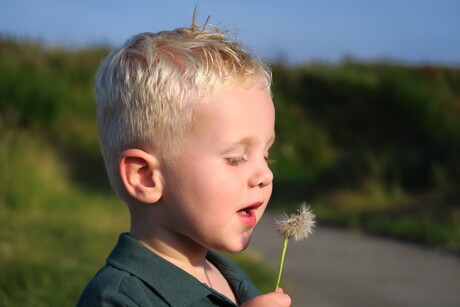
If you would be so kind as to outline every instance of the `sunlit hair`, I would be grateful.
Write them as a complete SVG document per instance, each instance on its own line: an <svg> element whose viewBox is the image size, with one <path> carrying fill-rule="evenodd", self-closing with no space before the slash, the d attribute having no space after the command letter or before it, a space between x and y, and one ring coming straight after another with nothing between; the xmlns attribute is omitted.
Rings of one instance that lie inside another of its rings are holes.
<svg viewBox="0 0 460 307"><path fill-rule="evenodd" d="M206 21L205 26L197 26L194 17L191 27L153 33L141 33L131 38L120 48L111 52L102 64L97 73L95 93L101 148L110 181L118 195L124 190L118 172L118 161L121 153L128 148L138 148L154 151L164 160L175 160L180 141L192 127L194 116L201 100L226 88L237 85L249 88L254 87L269 90L271 81L271 72L263 62L249 52L239 43L230 37L231 33L216 27L209 26Z"/></svg>

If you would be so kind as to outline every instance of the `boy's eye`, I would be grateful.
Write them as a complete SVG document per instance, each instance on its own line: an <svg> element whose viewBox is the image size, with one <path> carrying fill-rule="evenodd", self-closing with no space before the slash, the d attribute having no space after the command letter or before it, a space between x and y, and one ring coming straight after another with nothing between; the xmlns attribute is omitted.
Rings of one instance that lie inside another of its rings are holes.
<svg viewBox="0 0 460 307"><path fill-rule="evenodd" d="M231 158L226 158L227 163L231 166L237 166L247 161L246 160L244 157L233 157Z"/></svg>
<svg viewBox="0 0 460 307"><path fill-rule="evenodd" d="M271 159L267 156L266 155L265 160L267 164L271 164L276 162L276 160Z"/></svg>

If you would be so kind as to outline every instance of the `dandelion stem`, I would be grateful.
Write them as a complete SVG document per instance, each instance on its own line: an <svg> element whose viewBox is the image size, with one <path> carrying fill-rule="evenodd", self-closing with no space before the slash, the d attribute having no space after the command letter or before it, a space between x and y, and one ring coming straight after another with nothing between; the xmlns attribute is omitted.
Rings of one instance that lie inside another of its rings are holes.
<svg viewBox="0 0 460 307"><path fill-rule="evenodd" d="M286 252L288 243L289 241L289 237L285 237L284 240L281 257L280 263L278 276L275 289L275 293L278 290L280 283L283 269L285 257Z"/></svg>

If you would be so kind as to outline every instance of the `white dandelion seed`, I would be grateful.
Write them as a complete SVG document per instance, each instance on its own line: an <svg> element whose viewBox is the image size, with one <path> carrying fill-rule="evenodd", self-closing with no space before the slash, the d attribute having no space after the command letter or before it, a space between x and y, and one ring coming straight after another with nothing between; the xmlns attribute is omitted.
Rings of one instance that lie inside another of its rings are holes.
<svg viewBox="0 0 460 307"><path fill-rule="evenodd" d="M292 214L289 216L285 213L279 218L275 220L276 224L276 228L278 232L281 236L289 238L293 238L296 242L307 238L313 231L315 224L315 216L310 209L311 208L305 204L307 203L302 203L299 208L297 214Z"/></svg>

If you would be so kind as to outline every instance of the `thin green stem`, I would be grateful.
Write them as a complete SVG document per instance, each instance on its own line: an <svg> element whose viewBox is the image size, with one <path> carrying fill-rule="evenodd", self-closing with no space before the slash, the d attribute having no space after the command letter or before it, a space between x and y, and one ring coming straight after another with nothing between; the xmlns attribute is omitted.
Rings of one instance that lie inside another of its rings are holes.
<svg viewBox="0 0 460 307"><path fill-rule="evenodd" d="M285 257L286 252L289 239L288 237L285 237L284 241L283 246L280 263L278 276L276 285L275 289L275 293L278 290L280 283L283 269Z"/></svg>

